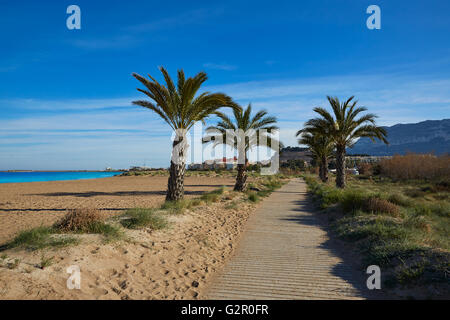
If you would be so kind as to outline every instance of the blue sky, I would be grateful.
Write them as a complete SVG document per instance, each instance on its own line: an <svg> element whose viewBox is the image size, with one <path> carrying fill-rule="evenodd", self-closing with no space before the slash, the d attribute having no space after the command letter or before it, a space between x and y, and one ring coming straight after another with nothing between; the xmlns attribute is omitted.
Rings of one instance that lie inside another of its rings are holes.
<svg viewBox="0 0 450 320"><path fill-rule="evenodd" d="M106 167L126 168L132 165L168 166L170 156L170 130L155 114L130 104L132 100L143 98L136 89L139 85L130 73L151 74L161 80L157 66L164 65L172 75L181 67L189 76L203 70L209 74L204 90L225 92L244 105L251 102L255 110L264 108L278 117L283 144L296 145L294 134L313 114L311 109L316 106L326 106L326 94L343 98L355 95L360 103L379 115L379 124L384 125L450 118L450 2L433 0L387 1L380 0L240 1L174 1L166 2L144 1L78 1L0 1L0 38L2 45L0 52L0 170L15 169L102 169ZM66 26L66 7L76 3L81 9L81 30L68 30ZM376 3L381 9L381 30L369 30L366 26L366 7Z"/></svg>

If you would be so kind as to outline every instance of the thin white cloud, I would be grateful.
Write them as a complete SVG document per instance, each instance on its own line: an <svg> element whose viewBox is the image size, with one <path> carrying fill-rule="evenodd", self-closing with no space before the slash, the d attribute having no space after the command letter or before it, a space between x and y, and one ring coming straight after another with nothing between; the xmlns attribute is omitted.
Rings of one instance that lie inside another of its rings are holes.
<svg viewBox="0 0 450 320"><path fill-rule="evenodd" d="M86 110L91 110L115 107L120 107L129 108L133 104L130 102L143 98L141 97L123 97L125 98L102 99L34 99L30 98L26 99L21 98L9 99L0 99L0 107L11 107L17 109L31 109L37 111L41 110L52 111L77 110L81 111Z"/></svg>
<svg viewBox="0 0 450 320"><path fill-rule="evenodd" d="M140 43L142 43L142 39L133 35L116 35L116 36L101 38L95 37L97 38L88 38L71 40L70 42L73 46L84 49L93 50L112 49L129 48L134 46Z"/></svg>
<svg viewBox="0 0 450 320"><path fill-rule="evenodd" d="M170 155L170 142L171 132L167 125L155 114L146 109L130 106L134 96L114 99L79 99L67 100L13 99L0 101L0 107L6 106L25 111L15 118L0 118L0 169L14 169L21 168L42 169L50 164L55 169L119 167L127 167L133 164L142 164L140 159L147 159L151 166L167 166ZM337 95L341 100L355 94L361 105L368 107L369 111L379 115L378 124L383 125L393 125L397 123L412 123L430 119L438 119L447 118L450 113L450 79L432 79L385 74L381 75L352 76L246 82L204 87L208 91L218 91L227 93L244 105L252 101L254 110L267 109L269 113L278 117L279 121L281 141L286 145L298 145L294 134L308 119L315 116L312 108L318 106L328 107L325 95ZM29 159L33 159L34 167L30 167ZM66 110L59 114L57 110Z"/></svg>
<svg viewBox="0 0 450 320"><path fill-rule="evenodd" d="M18 66L16 65L11 65L7 66L0 66L0 73L4 73L11 72L17 70Z"/></svg>
<svg viewBox="0 0 450 320"><path fill-rule="evenodd" d="M237 66L225 63L205 63L204 62L203 67L210 69L222 70L229 71L236 70L237 68Z"/></svg>
<svg viewBox="0 0 450 320"><path fill-rule="evenodd" d="M139 33L179 27L196 24L201 24L212 19L217 16L222 14L224 12L223 8L204 8L191 10L172 16L159 19L149 22L137 24L123 28L126 32L134 32Z"/></svg>
<svg viewBox="0 0 450 320"><path fill-rule="evenodd" d="M145 41L145 36L150 34L155 42L156 31L159 31L158 37L160 37L160 31L170 29L183 27L189 25L201 25L210 21L215 17L222 14L225 11L220 6L213 8L204 8L191 10L170 16L143 23L139 23L121 28L111 35L111 31L108 29L108 35L103 37L76 39L69 42L73 46L84 49L89 50L122 49L128 49L136 46Z"/></svg>

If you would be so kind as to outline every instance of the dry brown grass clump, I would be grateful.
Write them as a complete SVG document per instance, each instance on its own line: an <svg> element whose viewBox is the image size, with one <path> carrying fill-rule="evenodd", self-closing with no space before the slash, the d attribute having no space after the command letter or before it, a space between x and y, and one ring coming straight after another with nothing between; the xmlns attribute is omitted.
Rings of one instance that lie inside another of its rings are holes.
<svg viewBox="0 0 450 320"><path fill-rule="evenodd" d="M67 214L59 221L53 226L62 231L74 231L87 230L92 224L96 222L100 222L104 220L102 213L97 209L72 209L74 210L69 210Z"/></svg>
<svg viewBox="0 0 450 320"><path fill-rule="evenodd" d="M399 214L399 210L398 206L384 199L374 198L376 197L372 197L367 200L367 201L365 205L367 211L377 213L387 213L395 216Z"/></svg>
<svg viewBox="0 0 450 320"><path fill-rule="evenodd" d="M358 170L359 174L363 175L367 175L372 174L373 166L369 163L363 163L365 162L358 164Z"/></svg>
<svg viewBox="0 0 450 320"><path fill-rule="evenodd" d="M415 154L411 153L404 156L397 155L390 159L386 159L379 162L380 166L381 174L397 180L417 179L434 180L450 180L450 155L437 156L430 154Z"/></svg>

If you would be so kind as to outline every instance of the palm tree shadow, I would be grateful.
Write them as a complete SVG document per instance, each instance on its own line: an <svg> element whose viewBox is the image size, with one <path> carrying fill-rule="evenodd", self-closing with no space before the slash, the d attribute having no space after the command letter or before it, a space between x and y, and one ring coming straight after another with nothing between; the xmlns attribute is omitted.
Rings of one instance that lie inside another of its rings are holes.
<svg viewBox="0 0 450 320"><path fill-rule="evenodd" d="M62 197L66 196L81 197L86 198L98 196L139 196L162 195L166 195L166 191L161 191L129 191L107 192L99 192L95 191L83 192L62 192L48 193L26 194L29 195L34 195L52 197ZM198 191L185 191L184 194L189 195L200 195L205 192L200 190Z"/></svg>
<svg viewBox="0 0 450 320"><path fill-rule="evenodd" d="M34 208L0 208L0 213L1 211L6 212L65 212L69 210L73 210L76 208L38 208L40 209ZM121 211L126 210L131 208L120 208L114 207L116 208L100 207L102 208L98 208L98 210L111 211Z"/></svg>
<svg viewBox="0 0 450 320"><path fill-rule="evenodd" d="M326 215L321 214L315 205L311 196L309 194L302 200L293 201L296 207L294 210L300 212L283 219L282 220L303 225L317 227L326 232L327 236L325 241L318 246L319 249L325 250L332 256L339 258L340 262L334 265L331 270L331 274L344 280L348 283L352 285L354 289L346 288L338 289L336 294L342 294L344 299L346 293L362 297L368 299L386 299L387 295L379 290L368 290L366 283L368 275L365 272L365 268L361 263L359 256L355 256L353 252L351 253L346 250L347 244L337 238L330 228L330 224Z"/></svg>
<svg viewBox="0 0 450 320"><path fill-rule="evenodd" d="M183 186L188 187L206 187L219 188L223 186L228 187L232 187L235 185L231 184L208 184L210 185L206 184L186 184ZM189 191L185 191L186 194Z"/></svg>

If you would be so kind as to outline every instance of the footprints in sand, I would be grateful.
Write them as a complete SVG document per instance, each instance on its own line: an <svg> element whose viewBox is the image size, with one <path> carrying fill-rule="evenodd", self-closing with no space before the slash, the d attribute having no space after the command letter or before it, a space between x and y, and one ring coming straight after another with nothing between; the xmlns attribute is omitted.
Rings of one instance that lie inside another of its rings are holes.
<svg viewBox="0 0 450 320"><path fill-rule="evenodd" d="M131 241L107 244L99 244L93 240L88 244L72 247L60 255L65 257L64 261L56 260L51 268L54 279L49 285L48 289L40 291L39 298L104 299L196 299L201 295L211 274L215 272L234 249L234 244L245 220L253 209L243 205L239 212L224 211L221 203L202 208L200 212L190 211L174 223L173 228L164 232L154 232L150 234L139 230L132 234ZM67 290L66 285L68 275L65 271L68 265L76 264L81 267L82 286L81 290ZM27 284L34 289L44 282L33 274L26 278L21 275L13 277L22 292ZM0 279L10 277L12 271L0 269ZM14 296L0 292L0 299ZM30 296L37 296L35 289Z"/></svg>

